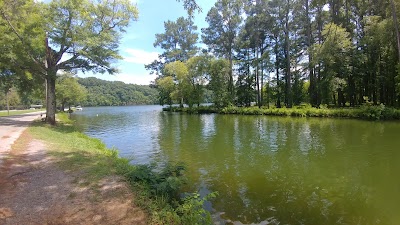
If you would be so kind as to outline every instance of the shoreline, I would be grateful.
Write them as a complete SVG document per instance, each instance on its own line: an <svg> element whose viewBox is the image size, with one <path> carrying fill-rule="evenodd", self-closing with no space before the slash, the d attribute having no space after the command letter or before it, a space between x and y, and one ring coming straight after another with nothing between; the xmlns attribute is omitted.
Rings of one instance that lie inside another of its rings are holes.
<svg viewBox="0 0 400 225"><path fill-rule="evenodd" d="M335 108L331 109L325 108L301 107L287 108L259 108L255 106L253 107L240 107L232 106L218 109L218 108L211 106L204 106L188 108L174 107L167 106L163 108L163 111L170 112L176 112L192 114L222 114L245 115L271 116L292 117L305 117L328 118L341 118L367 120L400 120L400 109L390 108L383 105L377 106L362 106L358 108Z"/></svg>
<svg viewBox="0 0 400 225"><path fill-rule="evenodd" d="M90 137L80 131L68 117L66 113L57 113L58 121L57 126L52 126L39 122L34 123L28 130L32 133L34 137L49 144L49 154L57 159L62 170L83 173L83 177L87 182L96 184L100 179L110 176L118 176L128 185L134 196L133 203L143 210L148 216L147 224L191 224L192 222L204 224L211 224L211 215L202 208L202 204L205 199L213 198L215 194L201 198L193 198L198 193L188 194L186 198L181 198L181 191L180 187L184 184L185 179L184 174L185 166L180 163L174 164L168 164L163 168L157 172L152 166L146 165L131 165L129 159L119 157L117 149L110 149L99 139Z"/></svg>

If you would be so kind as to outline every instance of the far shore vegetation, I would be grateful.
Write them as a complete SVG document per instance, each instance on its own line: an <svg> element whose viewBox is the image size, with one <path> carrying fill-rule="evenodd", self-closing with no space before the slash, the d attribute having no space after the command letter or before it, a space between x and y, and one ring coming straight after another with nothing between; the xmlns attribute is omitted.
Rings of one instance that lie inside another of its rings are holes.
<svg viewBox="0 0 400 225"><path fill-rule="evenodd" d="M211 113L228 114L251 115L287 116L300 117L310 117L333 118L348 118L370 120L400 120L400 110L395 108L387 107L382 104L377 106L373 105L365 105L355 108L329 108L325 106L318 108L311 107L310 105L304 104L306 105L297 106L292 108L260 107L255 106L251 107L243 107L231 106L222 108L218 108L214 106L184 107L175 107L171 106L163 108L164 111L179 112L194 114L204 114Z"/></svg>
<svg viewBox="0 0 400 225"><path fill-rule="evenodd" d="M108 149L103 142L97 139L89 137L79 131L79 130L68 117L68 113L57 113L58 122L56 126L51 126L38 121L33 124L28 130L34 137L44 141L48 144L49 154L57 159L61 168L67 171L80 171L81 176L87 186L94 185L103 178L112 175L116 175L120 176L130 185L131 189L135 194L135 203L146 211L149 216L149 224L211 224L211 218L210 213L203 208L203 203L208 199L215 197L215 192L204 197L200 197L198 193L181 193L181 189L185 182L185 164L171 162L164 165L131 165L129 159L119 157L117 149Z"/></svg>

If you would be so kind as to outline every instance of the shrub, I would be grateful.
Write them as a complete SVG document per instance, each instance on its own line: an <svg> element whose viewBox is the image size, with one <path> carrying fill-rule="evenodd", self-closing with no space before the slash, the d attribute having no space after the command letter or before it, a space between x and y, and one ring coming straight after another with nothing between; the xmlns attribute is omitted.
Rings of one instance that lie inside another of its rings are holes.
<svg viewBox="0 0 400 225"><path fill-rule="evenodd" d="M211 215L204 209L204 205L205 201L211 200L211 199L216 197L218 193L214 192L213 192L202 198L201 198L199 194L197 193L188 194L183 200L183 203L178 206L176 210L177 212L180 216L182 224L212 224L212 222Z"/></svg>
<svg viewBox="0 0 400 225"><path fill-rule="evenodd" d="M151 214L151 224L212 224L210 213L203 208L204 202L216 196L216 193L212 193L203 198L197 193L190 194L183 198L180 197L181 186L186 183L186 179L184 176L185 166L181 163L168 163L162 168L157 168L155 164L149 165L145 165L131 166L134 168L125 174L131 184L141 191L139 191L142 198L142 206L148 208Z"/></svg>
<svg viewBox="0 0 400 225"><path fill-rule="evenodd" d="M386 107L382 104L377 106L366 104L359 108L330 108L325 104L321 104L319 108L314 108L309 104L304 104L291 108L278 108L274 107L266 108L259 108L255 106L251 107L243 107L229 106L220 110L212 106L205 106L195 107L191 109L174 107L170 110L189 113L213 113L230 114L253 115L269 115L282 116L305 117L328 117L351 118L368 119L366 120L400 119L400 110Z"/></svg>
<svg viewBox="0 0 400 225"><path fill-rule="evenodd" d="M379 119L384 118L383 116L383 112L385 109L385 108L384 104L379 104L381 105L377 106L364 105L359 109L361 110L360 117L365 119L372 120L381 120Z"/></svg>
<svg viewBox="0 0 400 225"><path fill-rule="evenodd" d="M178 198L181 186L185 183L185 179L183 176L183 172L185 168L183 164L172 164L168 163L159 173L154 165L138 165L135 170L130 171L127 175L129 180L134 182L138 182L144 185L150 191L152 195L157 196L161 196L166 198L168 202L171 202L177 198Z"/></svg>

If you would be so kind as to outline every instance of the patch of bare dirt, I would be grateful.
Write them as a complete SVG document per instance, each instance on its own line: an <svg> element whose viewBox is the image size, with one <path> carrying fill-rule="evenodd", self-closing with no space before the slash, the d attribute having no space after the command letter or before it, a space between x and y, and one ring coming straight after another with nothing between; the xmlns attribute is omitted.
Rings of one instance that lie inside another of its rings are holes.
<svg viewBox="0 0 400 225"><path fill-rule="evenodd" d="M14 144L13 148L4 159L0 167L0 224L146 224L146 216L144 212L133 204L134 197L127 185L118 177L108 177L91 186L84 185L79 182L79 174L68 173L63 171L56 165L54 160L46 154L46 146L41 142L32 138L28 133L24 132L19 140Z"/></svg>

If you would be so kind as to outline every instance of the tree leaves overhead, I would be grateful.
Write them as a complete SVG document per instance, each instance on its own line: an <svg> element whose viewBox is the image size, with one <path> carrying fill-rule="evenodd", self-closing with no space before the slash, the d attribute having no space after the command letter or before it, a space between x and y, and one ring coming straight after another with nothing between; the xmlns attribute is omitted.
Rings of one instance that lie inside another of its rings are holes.
<svg viewBox="0 0 400 225"><path fill-rule="evenodd" d="M94 72L107 72L111 74L118 71L110 65L121 57L118 53L119 40L121 37L121 32L123 32L131 20L136 20L138 16L138 12L135 6L131 5L128 0L111 1L107 0L103 0L96 3L86 0L83 1L73 0L68 1L58 0L50 2L47 16L49 20L47 27L47 35L54 52L53 60L58 69L67 70L75 70L79 69L85 71L94 70ZM61 59L64 54L70 56L68 60L62 62Z"/></svg>

